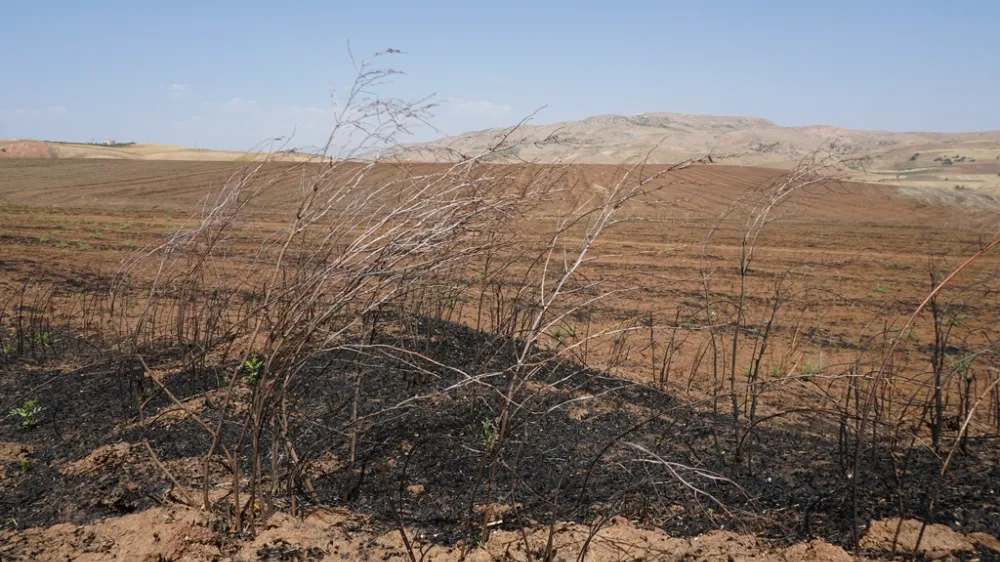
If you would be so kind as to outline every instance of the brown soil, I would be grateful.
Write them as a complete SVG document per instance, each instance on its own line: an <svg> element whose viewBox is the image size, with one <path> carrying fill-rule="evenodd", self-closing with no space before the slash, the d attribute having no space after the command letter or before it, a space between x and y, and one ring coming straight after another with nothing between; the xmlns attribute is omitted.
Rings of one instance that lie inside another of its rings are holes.
<svg viewBox="0 0 1000 562"><path fill-rule="evenodd" d="M887 553L891 552L912 553L918 550L929 558L938 559L952 554L974 551L977 540L959 533L944 525L936 524L927 525L924 529L922 521L912 520L887 519L872 522L867 533L860 543L863 548ZM987 535L982 540L989 543L991 538Z"/></svg>
<svg viewBox="0 0 1000 562"><path fill-rule="evenodd" d="M58 158L57 153L46 143L38 141L0 141L0 159L42 158Z"/></svg>
<svg viewBox="0 0 1000 562"><path fill-rule="evenodd" d="M369 519L344 511L318 510L301 519L277 514L266 522L262 531L252 540L233 542L210 531L210 519L196 510L178 507L150 509L137 514L102 520L85 526L63 525L0 534L0 556L10 560L75 560L91 562L115 561L288 560L294 561L407 559L406 549L398 530L383 530ZM652 559L668 561L719 561L848 562L855 559L840 548L818 540L777 549L746 535L717 531L688 539L672 538L660 532L640 528L622 518L614 518L595 530L578 524L556 523L553 544L557 560L575 560L586 547L588 560L599 562ZM436 546L421 536L407 533L416 557L429 561L453 561L526 560L523 534L499 530L486 547ZM525 533L535 557L544 550L548 537L548 528L530 529Z"/></svg>
<svg viewBox="0 0 1000 562"><path fill-rule="evenodd" d="M0 441L0 480L6 478L8 467L12 467L17 465L19 460L27 455L31 452L31 447L25 443L17 442L10 442Z"/></svg>

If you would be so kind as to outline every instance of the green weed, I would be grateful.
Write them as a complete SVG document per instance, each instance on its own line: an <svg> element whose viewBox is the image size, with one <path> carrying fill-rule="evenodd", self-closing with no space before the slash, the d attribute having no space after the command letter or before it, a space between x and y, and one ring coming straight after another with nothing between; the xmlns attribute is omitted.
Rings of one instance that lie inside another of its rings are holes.
<svg viewBox="0 0 1000 562"><path fill-rule="evenodd" d="M264 361L257 357L252 357L243 363L244 377L245 379L250 386L254 386L260 378L264 365Z"/></svg>
<svg viewBox="0 0 1000 562"><path fill-rule="evenodd" d="M52 334L47 331L40 331L32 334L32 340L35 345L41 347L50 347L52 340Z"/></svg>
<svg viewBox="0 0 1000 562"><path fill-rule="evenodd" d="M810 380L814 376L819 375L821 371L820 367L810 362L808 362L803 365L802 370L802 375L805 380Z"/></svg>
<svg viewBox="0 0 1000 562"><path fill-rule="evenodd" d="M23 429L32 429L38 425L40 415L44 409L36 399L25 400L23 406L12 408L8 414L8 417L18 420Z"/></svg>
<svg viewBox="0 0 1000 562"><path fill-rule="evenodd" d="M483 450L491 450L496 442L497 432L497 426L495 420L488 419L484 419L481 424L482 440Z"/></svg>

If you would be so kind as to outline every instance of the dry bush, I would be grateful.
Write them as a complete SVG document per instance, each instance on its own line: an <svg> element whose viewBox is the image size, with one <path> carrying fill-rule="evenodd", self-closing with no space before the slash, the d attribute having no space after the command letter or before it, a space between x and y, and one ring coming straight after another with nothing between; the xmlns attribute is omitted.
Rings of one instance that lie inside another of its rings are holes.
<svg viewBox="0 0 1000 562"><path fill-rule="evenodd" d="M307 468L319 449L302 448L303 430L296 392L330 376L332 363L353 365L353 394L343 405L351 411L344 425L326 428L322 440L338 439L349 444L344 470L364 479L365 465L359 466L358 442L363 432L403 410L432 406L439 397L474 385L498 399L498 407L484 424L481 470L471 491L469 534L489 539L499 470L508 462L511 433L524 416L536 415L536 398L548 392L540 377L562 367L577 375L588 371L572 361L591 340L610 335L608 331L584 334L565 332L568 317L594 306L613 292L578 277L580 268L591 259L595 243L615 222L617 213L657 177L638 164L620 169L618 182L599 196L576 201L556 222L549 238L534 247L515 247L511 231L525 213L559 193L562 168L521 163L503 165L490 162L506 147L502 142L488 151L433 170L369 156L424 115L425 107L374 97L368 92L394 73L368 63L360 64L357 82L348 95L327 149L339 142L353 143L338 155L284 169L284 173L301 175L299 201L294 215L249 245L240 233L251 227L259 197L280 185L282 177L262 174L268 161L251 164L233 176L205 205L199 225L143 250L122 264L112 285L113 321L120 356L140 362L143 380L154 387L143 392L143 404L162 391L212 437L203 459L202 506L210 511L220 506L211 496L213 467L224 466L232 481L226 499L232 530L253 532L260 505L272 510L281 502L295 513L300 492L312 490ZM366 361L387 361L414 376L450 380L442 387L371 409L375 400L363 393ZM477 372L439 361L427 351L436 341L432 324L464 317L491 336L475 349ZM213 376L227 383L212 411L195 411L157 370L180 354L187 375ZM473 524L475 506L481 504L481 523ZM362 151L370 157L364 160L351 158ZM546 407L550 414L566 402Z"/></svg>

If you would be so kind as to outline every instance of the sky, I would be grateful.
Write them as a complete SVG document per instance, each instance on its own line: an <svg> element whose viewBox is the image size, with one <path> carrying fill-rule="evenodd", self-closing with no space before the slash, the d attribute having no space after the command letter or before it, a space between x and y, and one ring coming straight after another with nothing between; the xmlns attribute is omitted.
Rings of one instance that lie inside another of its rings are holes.
<svg viewBox="0 0 1000 562"><path fill-rule="evenodd" d="M379 95L415 101L431 94L438 103L432 124L401 140L415 141L512 124L542 108L532 121L536 124L575 120L598 114L668 112L759 116L787 126L822 124L858 129L906 131L971 131L1000 129L1000 3L993 0L933 1L646 1L343 1L58 1L5 2L0 23L0 137L74 141L110 139L244 151L270 138L292 136L291 146L321 145L333 123L332 91L343 92L356 77L349 50L359 59L389 48L404 52L381 60L403 73L379 89Z"/></svg>

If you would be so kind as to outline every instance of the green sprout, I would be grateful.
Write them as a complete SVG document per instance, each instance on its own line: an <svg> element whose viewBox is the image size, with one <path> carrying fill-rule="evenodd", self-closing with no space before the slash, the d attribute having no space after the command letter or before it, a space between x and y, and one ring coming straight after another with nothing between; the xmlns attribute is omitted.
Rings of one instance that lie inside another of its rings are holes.
<svg viewBox="0 0 1000 562"><path fill-rule="evenodd" d="M38 425L40 415L44 409L36 399L25 400L23 406L12 408L8 414L8 417L18 420L23 429L32 429Z"/></svg>
<svg viewBox="0 0 1000 562"><path fill-rule="evenodd" d="M495 443L497 436L497 428L495 420L487 419L482 420L482 443L484 450L491 450Z"/></svg>
<svg viewBox="0 0 1000 562"><path fill-rule="evenodd" d="M816 365L810 362L803 365L802 371L802 375L805 380L811 379L812 377L821 373L821 369Z"/></svg>
<svg viewBox="0 0 1000 562"><path fill-rule="evenodd" d="M254 386L260 378L264 365L264 361L258 357L252 357L243 363L243 368L245 373L244 376L250 386Z"/></svg>
<svg viewBox="0 0 1000 562"><path fill-rule="evenodd" d="M41 331L33 334L32 336L32 340L35 345L39 347L50 347L52 340L52 334L47 331Z"/></svg>

